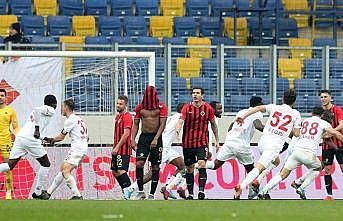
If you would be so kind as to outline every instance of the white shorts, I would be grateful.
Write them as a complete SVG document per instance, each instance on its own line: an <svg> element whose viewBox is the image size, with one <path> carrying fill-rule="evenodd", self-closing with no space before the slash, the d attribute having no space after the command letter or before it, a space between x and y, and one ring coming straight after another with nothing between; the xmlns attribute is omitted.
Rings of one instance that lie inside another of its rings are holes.
<svg viewBox="0 0 343 221"><path fill-rule="evenodd" d="M300 165L304 165L309 169L316 169L321 167L321 163L317 156L312 152L309 151L296 149L293 152L287 160L284 166L285 168L289 170L293 170L297 168Z"/></svg>
<svg viewBox="0 0 343 221"><path fill-rule="evenodd" d="M73 151L71 151L69 150L67 155L64 160L64 162L72 165L76 167L78 167L80 163L81 163L83 159L83 158L87 155L83 154Z"/></svg>
<svg viewBox="0 0 343 221"><path fill-rule="evenodd" d="M36 158L40 158L47 154L47 153L46 149L42 146L41 141L42 140L34 140L28 139L21 137L17 137L14 142L13 145L12 150L11 150L9 159L17 159L22 157L29 153L31 155Z"/></svg>
<svg viewBox="0 0 343 221"><path fill-rule="evenodd" d="M179 157L182 157L181 153L178 152L175 148L176 147L163 147L162 156L161 164L162 163L169 163L173 160Z"/></svg>
<svg viewBox="0 0 343 221"><path fill-rule="evenodd" d="M238 148L238 146L233 147L233 145L231 144L229 145L225 143L224 144L219 150L216 159L220 161L224 161L224 162L230 159L234 159L236 158L240 164L245 165L253 164L254 163L254 159L253 154L250 147L242 147Z"/></svg>
<svg viewBox="0 0 343 221"><path fill-rule="evenodd" d="M263 165L266 169L279 155L280 151L280 149L274 148L272 149L265 149L263 150L261 155L258 161L258 163Z"/></svg>

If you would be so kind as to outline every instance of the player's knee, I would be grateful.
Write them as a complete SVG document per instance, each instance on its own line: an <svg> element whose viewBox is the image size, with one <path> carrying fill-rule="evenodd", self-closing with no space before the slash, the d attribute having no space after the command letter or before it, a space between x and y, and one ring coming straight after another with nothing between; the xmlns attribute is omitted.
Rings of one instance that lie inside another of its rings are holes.
<svg viewBox="0 0 343 221"><path fill-rule="evenodd" d="M187 173L193 173L194 171L194 166L188 166L187 169Z"/></svg>
<svg viewBox="0 0 343 221"><path fill-rule="evenodd" d="M145 163L144 161L136 161L136 167L139 168L143 168Z"/></svg>
<svg viewBox="0 0 343 221"><path fill-rule="evenodd" d="M203 160L199 160L198 163L198 167L201 168L206 168L206 161Z"/></svg>
<svg viewBox="0 0 343 221"><path fill-rule="evenodd" d="M326 175L331 175L331 166L325 166L324 169Z"/></svg>
<svg viewBox="0 0 343 221"><path fill-rule="evenodd" d="M278 157L274 160L273 164L277 167L280 163L280 158Z"/></svg>

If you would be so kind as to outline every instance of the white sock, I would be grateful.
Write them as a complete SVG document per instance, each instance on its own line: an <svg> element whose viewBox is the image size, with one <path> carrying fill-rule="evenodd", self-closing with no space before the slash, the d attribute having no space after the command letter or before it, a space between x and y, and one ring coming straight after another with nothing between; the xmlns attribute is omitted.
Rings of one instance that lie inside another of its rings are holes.
<svg viewBox="0 0 343 221"><path fill-rule="evenodd" d="M185 190L187 189L187 183L185 178L182 178L182 179L178 185L177 186Z"/></svg>
<svg viewBox="0 0 343 221"><path fill-rule="evenodd" d="M318 176L320 172L318 171L313 171L312 169L311 173L309 173L305 180L303 182L301 186L304 190L308 185L310 185L314 179Z"/></svg>
<svg viewBox="0 0 343 221"><path fill-rule="evenodd" d="M270 171L274 169L276 166L272 163L268 165L266 169L262 171L260 175L258 176L256 180L260 183L262 182L262 179L264 179Z"/></svg>
<svg viewBox="0 0 343 221"><path fill-rule="evenodd" d="M246 177L240 185L241 189L243 190L247 186L253 182L260 173L260 171L256 168L255 168L249 172Z"/></svg>
<svg viewBox="0 0 343 221"><path fill-rule="evenodd" d="M212 161L206 161L206 169L213 169L215 167L215 163Z"/></svg>
<svg viewBox="0 0 343 221"><path fill-rule="evenodd" d="M307 177L307 176L313 172L313 170L309 169L311 170L309 170L299 178L295 180L295 183L299 185L301 185Z"/></svg>
<svg viewBox="0 0 343 221"><path fill-rule="evenodd" d="M34 192L38 195L40 195L42 190L45 188L46 188L48 180L49 172L50 167L46 167L40 166L38 173L36 176L36 184L34 190Z"/></svg>
<svg viewBox="0 0 343 221"><path fill-rule="evenodd" d="M64 178L62 174L62 172L59 172L55 177L52 184L51 185L48 189L47 192L50 194L52 194L59 186L62 182Z"/></svg>
<svg viewBox="0 0 343 221"><path fill-rule="evenodd" d="M79 196L80 198L81 194L78 189L77 186L76 182L73 176L71 174L69 177L65 178L66 183L69 188L70 188L73 194L73 196Z"/></svg>
<svg viewBox="0 0 343 221"><path fill-rule="evenodd" d="M135 182L134 182L128 187L130 191L134 191L138 189L138 185L136 180Z"/></svg>
<svg viewBox="0 0 343 221"><path fill-rule="evenodd" d="M181 183L181 182L183 178L181 173L180 172L175 175L177 176L173 176L171 182L170 180L169 184L167 184L166 188L168 191L173 189L176 186Z"/></svg>
<svg viewBox="0 0 343 221"><path fill-rule="evenodd" d="M8 164L9 163L1 163L0 166L0 173L2 173L10 170L10 168Z"/></svg>
<svg viewBox="0 0 343 221"><path fill-rule="evenodd" d="M263 189L262 192L263 194L264 192L264 194L269 192L272 189L278 184L282 181L282 176L281 178L280 174L278 174L272 178Z"/></svg>

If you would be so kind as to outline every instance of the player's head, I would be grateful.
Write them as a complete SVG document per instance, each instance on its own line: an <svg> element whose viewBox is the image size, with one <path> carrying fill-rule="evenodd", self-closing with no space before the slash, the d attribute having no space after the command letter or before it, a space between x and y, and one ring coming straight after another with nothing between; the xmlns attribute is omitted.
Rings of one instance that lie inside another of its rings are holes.
<svg viewBox="0 0 343 221"><path fill-rule="evenodd" d="M324 110L324 111L321 116L321 118L331 124L334 119L334 115L333 112L332 112L328 110Z"/></svg>
<svg viewBox="0 0 343 221"><path fill-rule="evenodd" d="M312 115L315 116L322 116L322 115L324 111L324 109L320 106L316 106L318 107L314 107L312 111Z"/></svg>
<svg viewBox="0 0 343 221"><path fill-rule="evenodd" d="M212 101L210 104L212 108L213 108L215 112L215 115L217 118L221 118L221 116L223 112L223 108L221 103L217 101Z"/></svg>
<svg viewBox="0 0 343 221"><path fill-rule="evenodd" d="M250 107L255 107L261 105L263 105L263 102L261 97L256 96L252 96L250 100Z"/></svg>
<svg viewBox="0 0 343 221"><path fill-rule="evenodd" d="M290 89L286 91L285 90L283 97L283 103L288 105L290 106L294 106L296 99L297 95L295 90L294 89Z"/></svg>
<svg viewBox="0 0 343 221"><path fill-rule="evenodd" d="M151 110L158 109L159 107L159 99L158 97L156 88L153 86L147 86L146 90L145 90L142 102L142 105L143 109L147 110Z"/></svg>
<svg viewBox="0 0 343 221"><path fill-rule="evenodd" d="M120 113L121 113L126 110L128 101L128 97L124 95L120 95L117 100L116 109L117 107L117 112Z"/></svg>
<svg viewBox="0 0 343 221"><path fill-rule="evenodd" d="M0 105L1 105L5 104L6 100L6 97L7 93L5 89L1 88L0 89Z"/></svg>
<svg viewBox="0 0 343 221"><path fill-rule="evenodd" d="M75 104L73 100L72 99L68 99L64 101L63 100L62 109L62 114L65 116L69 115L67 114L73 112L75 108Z"/></svg>
<svg viewBox="0 0 343 221"><path fill-rule="evenodd" d="M326 90L321 90L320 93L320 100L322 104L323 108L324 107L331 105L331 94L330 90L328 90L324 89Z"/></svg>
<svg viewBox="0 0 343 221"><path fill-rule="evenodd" d="M44 105L50 106L54 108L55 110L57 106L57 100L55 96L53 95L46 95L44 99Z"/></svg>
<svg viewBox="0 0 343 221"><path fill-rule="evenodd" d="M21 32L21 28L20 23L16 22L14 24L13 22L9 28L9 35L12 36L18 34L22 33Z"/></svg>
<svg viewBox="0 0 343 221"><path fill-rule="evenodd" d="M181 113L182 109L185 104L186 103L179 103L176 108L177 112L180 113Z"/></svg>
<svg viewBox="0 0 343 221"><path fill-rule="evenodd" d="M203 99L204 93L205 93L203 88L199 87L193 87L192 90L192 98L194 102L201 102Z"/></svg>

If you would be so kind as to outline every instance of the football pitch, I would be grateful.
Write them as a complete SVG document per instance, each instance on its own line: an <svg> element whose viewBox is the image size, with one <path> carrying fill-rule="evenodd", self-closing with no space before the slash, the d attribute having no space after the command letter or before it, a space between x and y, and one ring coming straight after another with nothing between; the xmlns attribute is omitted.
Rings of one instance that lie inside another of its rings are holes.
<svg viewBox="0 0 343 221"><path fill-rule="evenodd" d="M179 220L177 221L190 220L207 220L211 221L246 220L276 221L302 220L312 221L319 220L342 220L343 210L343 201L339 200L334 201L312 200L303 201L297 200L247 201L249 200L235 201L231 200L177 201L103 201L95 200L73 201L54 200L46 201L27 200L17 201L8 201L0 200L0 221L20 221L42 220L51 221L59 221L80 220L84 221L107 220L117 220L160 221Z"/></svg>

